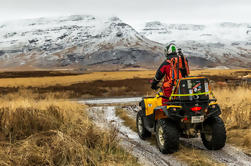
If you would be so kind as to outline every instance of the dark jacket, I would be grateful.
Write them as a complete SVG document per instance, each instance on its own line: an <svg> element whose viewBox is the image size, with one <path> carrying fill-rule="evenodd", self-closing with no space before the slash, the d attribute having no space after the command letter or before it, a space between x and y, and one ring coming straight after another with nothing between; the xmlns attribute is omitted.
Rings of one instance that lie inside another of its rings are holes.
<svg viewBox="0 0 251 166"><path fill-rule="evenodd" d="M182 77L187 77L189 73L188 64L187 60L183 55L182 53L176 54L176 53L168 56L166 60L161 64L156 73L154 79L152 83L152 89L157 89L157 87L158 83L162 80L165 75L166 77L164 82L167 82L170 78L168 77L171 69L171 66L168 60L172 60L171 59L176 57L179 58L179 56L182 60L182 68L179 68L180 74L181 72ZM186 66L188 67L185 67Z"/></svg>

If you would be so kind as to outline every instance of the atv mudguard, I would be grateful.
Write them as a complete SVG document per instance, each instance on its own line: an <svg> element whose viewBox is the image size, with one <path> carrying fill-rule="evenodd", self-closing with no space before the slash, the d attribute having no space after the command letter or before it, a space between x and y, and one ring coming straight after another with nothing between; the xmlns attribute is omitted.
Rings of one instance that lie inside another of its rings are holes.
<svg viewBox="0 0 251 166"><path fill-rule="evenodd" d="M182 111L182 106L174 105L168 105L166 106L159 106L154 109L154 117L153 117L155 121L161 119L167 118L174 121L178 121L182 118L184 117L180 115L180 111Z"/></svg>
<svg viewBox="0 0 251 166"><path fill-rule="evenodd" d="M218 104L216 103L210 103L208 109L207 107L208 112L207 110L207 114L206 118L216 117L220 115L221 114L221 110ZM213 108L214 107L216 108Z"/></svg>
<svg viewBox="0 0 251 166"><path fill-rule="evenodd" d="M168 118L174 120L174 121L178 120L182 118L179 114L182 109L182 106L174 105L162 106L157 106L153 109L153 113L151 114L146 114L147 111L146 108L145 100L142 100L139 104L140 105L144 113L144 118L143 116L144 123L146 128L151 129L149 128L154 128L155 126L156 121L160 119Z"/></svg>
<svg viewBox="0 0 251 166"><path fill-rule="evenodd" d="M145 99L147 98L143 98L142 102L141 100L139 104L139 105L141 108L143 112L143 119L145 127L146 128L149 130L154 127L154 120L155 122L153 114L147 116L146 111L147 105L146 107Z"/></svg>

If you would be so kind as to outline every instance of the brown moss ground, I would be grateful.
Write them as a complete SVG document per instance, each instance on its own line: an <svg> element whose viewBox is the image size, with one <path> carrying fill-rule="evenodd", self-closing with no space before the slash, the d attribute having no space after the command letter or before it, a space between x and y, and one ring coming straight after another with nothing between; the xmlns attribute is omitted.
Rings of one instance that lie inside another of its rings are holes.
<svg viewBox="0 0 251 166"><path fill-rule="evenodd" d="M141 96L147 94L147 92L151 93L153 91L148 87L150 86L148 82L149 79L140 79L137 78L133 79L120 80L106 81L99 80L89 83L85 83L87 82L73 84L65 86L61 85L52 86L46 87L25 87L27 88L21 87L0 87L0 94L4 95L10 93L16 92L20 90L21 89L28 89L36 92L40 94L41 94L41 96L45 95L46 97L47 93L57 93L61 94L63 93L68 96L66 97L73 98L82 98L103 97L107 97L111 96L115 97L122 96Z"/></svg>
<svg viewBox="0 0 251 166"><path fill-rule="evenodd" d="M78 98L107 97L111 96L114 97L137 96L150 95L154 92L150 88L149 80L153 78L155 71L131 71L109 72L98 72L82 74L72 73L68 72L50 71L36 71L30 72L4 72L0 73L0 94L4 95L10 93L16 92L22 89L28 89L36 92L42 95L47 95L47 93L55 93L66 94L70 98ZM209 78L215 82L211 85L214 87L230 87L234 88L246 82L242 80L242 77L249 78L251 70L245 69L241 69L237 70L199 70L191 71L191 75L200 75L205 76Z"/></svg>
<svg viewBox="0 0 251 166"><path fill-rule="evenodd" d="M75 73L68 71L35 71L13 72L0 72L0 77L1 81L0 83L0 87L46 87L59 85L66 86L73 84L87 82L92 82L98 80L108 81L117 80L136 79L134 78L145 79L151 79L154 77L155 71L151 70L144 70L142 71L130 71L104 72L82 73ZM225 81L225 79L238 79L242 77L251 78L251 69L247 69L225 70L213 70L207 69L209 70L195 70L191 71L191 76L205 76L209 77L213 80L218 81ZM15 80L12 79L15 78Z"/></svg>
<svg viewBox="0 0 251 166"><path fill-rule="evenodd" d="M7 71L3 72L0 72L0 78L23 78L40 77L45 77L52 76L50 77L61 76L67 76L78 75L81 73L75 73L68 71Z"/></svg>

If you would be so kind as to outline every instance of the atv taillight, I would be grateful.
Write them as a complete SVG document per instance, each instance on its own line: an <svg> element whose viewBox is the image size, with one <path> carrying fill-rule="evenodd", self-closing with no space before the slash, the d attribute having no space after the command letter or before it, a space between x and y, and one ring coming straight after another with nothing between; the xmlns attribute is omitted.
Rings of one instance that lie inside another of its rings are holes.
<svg viewBox="0 0 251 166"><path fill-rule="evenodd" d="M201 107L192 107L191 110L195 112L199 111L203 108Z"/></svg>

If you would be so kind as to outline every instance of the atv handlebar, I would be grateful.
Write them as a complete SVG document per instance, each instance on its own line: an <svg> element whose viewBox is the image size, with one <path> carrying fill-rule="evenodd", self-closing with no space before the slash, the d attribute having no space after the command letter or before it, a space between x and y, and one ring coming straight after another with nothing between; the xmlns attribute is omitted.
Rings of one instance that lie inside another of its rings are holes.
<svg viewBox="0 0 251 166"><path fill-rule="evenodd" d="M156 91L157 90L161 89L160 85L159 87L158 85L157 87Z"/></svg>
<svg viewBox="0 0 251 166"><path fill-rule="evenodd" d="M158 86L157 85L156 89L152 89L156 91L160 89L162 87ZM151 80L147 81L151 84L153 83L153 80Z"/></svg>

